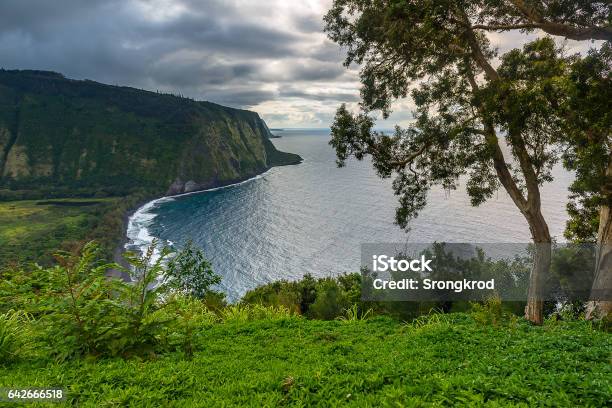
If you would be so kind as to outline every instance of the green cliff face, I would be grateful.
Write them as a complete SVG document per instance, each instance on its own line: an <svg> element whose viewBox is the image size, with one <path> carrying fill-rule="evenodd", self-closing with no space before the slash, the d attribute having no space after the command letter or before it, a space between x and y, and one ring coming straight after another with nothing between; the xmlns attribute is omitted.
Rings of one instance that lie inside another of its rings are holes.
<svg viewBox="0 0 612 408"><path fill-rule="evenodd" d="M125 194L142 189L159 194L177 194L226 184L254 176L272 166L299 163L300 156L277 151L269 140L270 132L258 113L225 107L211 103L124 87L110 86L91 81L70 80L57 73L38 71L0 71L0 189L82 193Z"/></svg>

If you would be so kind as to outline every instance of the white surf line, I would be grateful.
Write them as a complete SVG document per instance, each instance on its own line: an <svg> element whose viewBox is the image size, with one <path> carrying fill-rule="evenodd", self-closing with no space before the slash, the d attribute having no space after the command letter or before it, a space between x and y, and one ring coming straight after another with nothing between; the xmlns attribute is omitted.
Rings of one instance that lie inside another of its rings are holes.
<svg viewBox="0 0 612 408"><path fill-rule="evenodd" d="M244 184L263 177L263 176L274 168L270 168L264 172L248 179L235 183L203 190L194 191L171 196L162 197L148 202L136 210L128 219L128 223L126 235L128 239L124 247L126 250L130 247L137 247L142 254L149 247L155 238L150 232L149 228L157 215L149 212L161 203L171 201L179 197L196 194L205 193L233 187ZM156 249L156 253L153 256L154 261L159 254L159 249Z"/></svg>

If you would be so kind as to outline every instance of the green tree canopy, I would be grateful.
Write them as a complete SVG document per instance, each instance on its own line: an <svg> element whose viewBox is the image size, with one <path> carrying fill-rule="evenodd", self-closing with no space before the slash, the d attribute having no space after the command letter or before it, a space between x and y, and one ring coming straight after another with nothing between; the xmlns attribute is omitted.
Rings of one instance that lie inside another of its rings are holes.
<svg viewBox="0 0 612 408"><path fill-rule="evenodd" d="M551 236L541 210L540 185L552 180L551 168L560 158L558 139L561 125L558 102L564 95L564 77L569 64L550 38L542 38L502 56L500 64L496 69L491 62L497 55L482 30L478 29L487 16L490 20L497 17L486 2L438 0L400 0L390 1L336 0L325 17L326 30L330 38L347 50L345 65L361 64L361 113L354 115L343 106L339 108L332 129L331 145L335 147L340 165L350 156L360 159L369 154L380 177L394 177L393 188L400 202L395 218L402 228L425 206L428 191L434 184L454 190L462 176L466 177L467 191L474 206L485 202L502 185L527 221L534 243L551 243ZM374 131L373 111L380 111L385 119L389 116L393 101L411 96L416 107L414 124L406 129L396 128L393 136ZM537 301L539 288L550 263L550 249L540 245L541 252L532 275L527 315L532 321L541 322L541 305Z"/></svg>
<svg viewBox="0 0 612 408"><path fill-rule="evenodd" d="M539 29L549 34L576 40L612 40L612 31L610 13L612 6L609 0L486 0L473 2L480 10L478 23L474 25L474 29L500 31L516 30L533 31Z"/></svg>

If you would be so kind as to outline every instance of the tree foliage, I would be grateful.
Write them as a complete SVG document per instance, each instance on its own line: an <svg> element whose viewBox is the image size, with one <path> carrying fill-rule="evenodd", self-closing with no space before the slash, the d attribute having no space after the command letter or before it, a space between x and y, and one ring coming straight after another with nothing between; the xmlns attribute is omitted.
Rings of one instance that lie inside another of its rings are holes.
<svg viewBox="0 0 612 408"><path fill-rule="evenodd" d="M193 241L188 241L182 250L171 259L164 277L169 285L176 290L182 293L201 299L205 298L211 291L211 287L221 283L221 277L213 272L212 266L209 261L205 258L203 251L193 245Z"/></svg>
<svg viewBox="0 0 612 408"><path fill-rule="evenodd" d="M568 211L571 217L567 224L566 237L578 241L594 241L596 236L599 223L599 208L604 205L612 206L612 175L606 174L612 155L612 116L610 106L612 98L612 46L607 42L598 50L592 49L585 58L577 59L572 65L566 83L567 96L564 111L565 118L562 131L563 140L566 147L563 158L565 167L575 172L575 180L570 187L570 201L568 205Z"/></svg>
<svg viewBox="0 0 612 408"><path fill-rule="evenodd" d="M332 144L337 152L340 166L351 155L361 160L366 154L372 156L374 166L381 177L395 176L393 187L401 202L395 218L402 228L424 207L428 190L434 185L455 190L461 176L467 177L467 190L474 205L485 202L502 184L530 224L544 221L540 213L540 184L551 180L550 168L559 159L559 152L552 147L560 126L551 103L559 92L558 76L567 68L552 40L544 38L503 56L501 66L496 70L489 61L497 55L486 37L473 28L484 13L478 2L452 1L383 1L337 0L325 18L328 36L347 50L345 65L361 64L361 113L354 116L343 106L339 107L332 129ZM379 110L385 118L389 115L393 101L410 95L416 106L414 125L406 129L396 128L392 136L373 131L374 120L369 113ZM539 239L549 239L547 228L542 228Z"/></svg>
<svg viewBox="0 0 612 408"><path fill-rule="evenodd" d="M612 40L612 32L610 12L612 7L610 1L602 0L486 0L473 2L482 7L478 22L474 27L481 30L496 31L521 30L529 32L539 29L549 34L560 36L575 40Z"/></svg>

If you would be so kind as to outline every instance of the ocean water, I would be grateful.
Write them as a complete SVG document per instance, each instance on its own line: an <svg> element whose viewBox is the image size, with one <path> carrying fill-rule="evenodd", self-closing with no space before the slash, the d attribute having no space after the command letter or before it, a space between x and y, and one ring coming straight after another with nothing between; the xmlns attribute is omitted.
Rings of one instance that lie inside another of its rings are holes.
<svg viewBox="0 0 612 408"><path fill-rule="evenodd" d="M235 300L255 286L280 279L298 279L307 273L320 277L358 271L360 264L360 245L364 243L391 242L530 242L528 226L503 189L495 197L479 207L471 206L463 184L455 191L447 192L440 188L431 191L427 206L412 223L409 233L402 230L393 222L398 199L392 192L391 181L378 178L367 160L360 162L351 159L344 168L336 168L334 150L328 145L329 130L293 129L276 132L283 137L272 141L279 150L300 154L305 161L299 165L273 168L258 177L233 186L157 200L142 207L131 217L128 228L128 249L144 249L155 237L163 244L179 247L189 239L202 248L216 271L223 279L220 289L226 292L230 300ZM542 188L543 210L552 233L560 242L567 217L565 206L572 175L559 166L554 169L555 181Z"/></svg>

